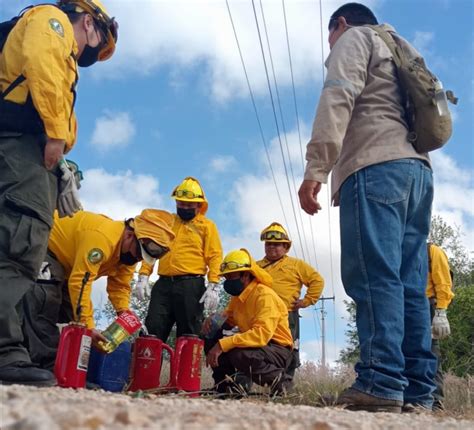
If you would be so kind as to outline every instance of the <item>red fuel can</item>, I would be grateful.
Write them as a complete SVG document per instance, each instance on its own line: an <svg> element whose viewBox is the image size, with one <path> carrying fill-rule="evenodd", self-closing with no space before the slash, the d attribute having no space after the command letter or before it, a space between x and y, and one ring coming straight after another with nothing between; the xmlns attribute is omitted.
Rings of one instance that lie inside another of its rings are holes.
<svg viewBox="0 0 474 430"><path fill-rule="evenodd" d="M86 378L89 360L91 344L92 340L91 335L91 330L87 328L82 324L76 323L71 323L62 329L60 337L58 349L55 362L54 373L60 387L69 388L84 388L86 383Z"/></svg>
<svg viewBox="0 0 474 430"><path fill-rule="evenodd" d="M174 360L174 354L172 348L161 340L152 335L139 337L136 340L133 349L131 372L129 391L133 391L153 389L160 387L160 379L163 348L170 354L170 360L172 364ZM173 380L173 373L171 373L170 382L166 387L168 388Z"/></svg>
<svg viewBox="0 0 474 430"><path fill-rule="evenodd" d="M172 364L172 375L173 377L172 386L179 390L191 392L200 390L201 376L201 359L204 346L204 341L195 335L185 335L177 338L174 357Z"/></svg>

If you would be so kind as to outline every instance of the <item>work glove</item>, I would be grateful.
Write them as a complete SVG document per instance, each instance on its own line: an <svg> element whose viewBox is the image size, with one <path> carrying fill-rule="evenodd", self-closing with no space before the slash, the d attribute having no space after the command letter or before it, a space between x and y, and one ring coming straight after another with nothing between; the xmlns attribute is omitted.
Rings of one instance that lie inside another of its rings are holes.
<svg viewBox="0 0 474 430"><path fill-rule="evenodd" d="M446 313L446 309L436 309L432 322L432 339L442 339L448 337L451 333L450 329L450 325Z"/></svg>
<svg viewBox="0 0 474 430"><path fill-rule="evenodd" d="M135 293L137 298L141 301L145 300L146 297L149 296L149 281L148 283L149 277L146 275L139 275L135 286Z"/></svg>
<svg viewBox="0 0 474 430"><path fill-rule="evenodd" d="M38 280L48 281L51 280L51 273L50 268L51 264L47 262L43 262L41 265L41 267L37 277L37 281Z"/></svg>
<svg viewBox="0 0 474 430"><path fill-rule="evenodd" d="M216 283L209 282L207 286L206 290L199 301L199 303L204 303L204 310L210 314L215 313L217 310L219 303L219 292L221 285Z"/></svg>
<svg viewBox="0 0 474 430"><path fill-rule="evenodd" d="M67 216L72 217L77 212L83 209L79 199L78 191L74 172L69 167L65 159L61 159L59 163L59 167L62 173L62 176L59 182L59 189L57 201L57 207L60 218Z"/></svg>

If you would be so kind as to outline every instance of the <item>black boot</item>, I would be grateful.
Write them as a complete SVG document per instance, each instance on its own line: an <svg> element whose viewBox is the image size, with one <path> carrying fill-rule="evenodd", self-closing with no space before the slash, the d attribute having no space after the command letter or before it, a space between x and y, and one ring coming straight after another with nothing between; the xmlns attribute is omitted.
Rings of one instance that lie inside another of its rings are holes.
<svg viewBox="0 0 474 430"><path fill-rule="evenodd" d="M34 364L26 362L15 362L6 366L0 367L0 383L4 385L20 384L21 385L46 386L52 386L56 385L56 380L52 372L36 367Z"/></svg>

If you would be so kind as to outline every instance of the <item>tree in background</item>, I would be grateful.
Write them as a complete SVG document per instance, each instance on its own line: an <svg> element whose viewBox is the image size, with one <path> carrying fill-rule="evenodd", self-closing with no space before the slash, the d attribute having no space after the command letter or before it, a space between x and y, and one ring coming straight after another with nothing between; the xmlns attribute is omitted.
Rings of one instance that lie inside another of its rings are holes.
<svg viewBox="0 0 474 430"><path fill-rule="evenodd" d="M440 341L443 359L442 366L445 371L449 370L459 376L474 375L474 260L462 243L462 232L458 226L453 227L447 224L440 215L435 215L432 219L429 241L441 247L447 253L451 269L454 274L454 283L453 287L455 296L447 312L451 327L451 336ZM344 301L348 315L348 325L346 331L347 347L340 352L338 362L348 365L353 365L359 359L359 345L356 326L356 308L353 300Z"/></svg>

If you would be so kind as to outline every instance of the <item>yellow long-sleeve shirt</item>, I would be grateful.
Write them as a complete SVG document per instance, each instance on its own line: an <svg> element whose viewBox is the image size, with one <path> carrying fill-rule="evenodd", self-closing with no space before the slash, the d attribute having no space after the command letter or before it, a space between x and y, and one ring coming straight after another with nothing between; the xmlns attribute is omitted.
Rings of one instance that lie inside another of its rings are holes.
<svg viewBox="0 0 474 430"><path fill-rule="evenodd" d="M174 218L173 231L176 235L171 250L159 260L158 274L165 276L175 276L192 274L199 275L207 275L209 282L219 282L219 267L223 257L223 253L219 235L216 225L202 214L198 214L195 218L187 222L183 221L180 217L174 214ZM143 263L140 270L140 274L149 276L153 270L153 266Z"/></svg>
<svg viewBox="0 0 474 430"><path fill-rule="evenodd" d="M55 212L54 224L47 247L56 257L65 270L71 302L75 313L83 278L86 272L90 273L89 281L85 286L81 302L82 308L81 321L91 328L95 326L93 315L93 307L91 299L92 282L101 276L108 276L107 283L107 291L110 301L117 312L128 309L130 298L130 283L135 266L128 266L120 263L120 251L122 235L125 226L123 221L115 221L103 215L82 211L71 217L59 218Z"/></svg>
<svg viewBox="0 0 474 430"><path fill-rule="evenodd" d="M293 346L293 341L289 327L288 318L288 311L286 305L270 287L253 280L240 295L232 298L225 311L228 317L227 322L232 325L239 327L240 332L232 336L226 337L219 340L220 345L223 351L226 352L234 348L253 348L262 347L273 341L282 346Z"/></svg>
<svg viewBox="0 0 474 430"><path fill-rule="evenodd" d="M299 299L303 285L307 286L307 291L303 299L304 306L308 306L317 302L324 288L324 281L320 274L308 264L302 260L285 255L276 262L271 262L265 258L256 262L259 266L267 271L272 276L273 282L272 287L287 306L290 311L294 302Z"/></svg>
<svg viewBox="0 0 474 430"><path fill-rule="evenodd" d="M433 244L429 245L429 254L430 266L428 276L427 290L426 291L428 298L436 298L436 307L440 309L447 309L454 295L452 291L452 283L448 258L443 250L439 247Z"/></svg>
<svg viewBox="0 0 474 430"><path fill-rule="evenodd" d="M75 57L78 51L78 47L74 36L73 28L66 14L53 5L36 6L26 12L11 31L0 56L0 91L4 91L15 79L22 75L26 78L24 82L17 86L5 99L23 105L30 93L35 108L43 122L47 137L66 140L66 152L75 144L77 124L73 108L75 94L73 92L78 75Z"/></svg>

